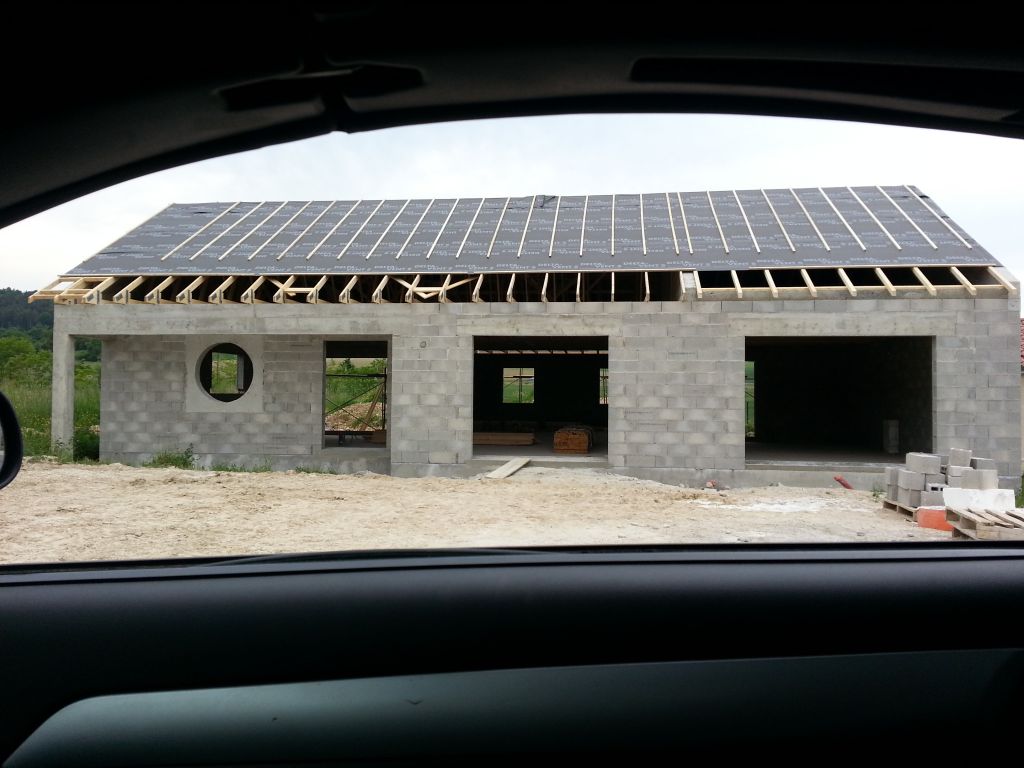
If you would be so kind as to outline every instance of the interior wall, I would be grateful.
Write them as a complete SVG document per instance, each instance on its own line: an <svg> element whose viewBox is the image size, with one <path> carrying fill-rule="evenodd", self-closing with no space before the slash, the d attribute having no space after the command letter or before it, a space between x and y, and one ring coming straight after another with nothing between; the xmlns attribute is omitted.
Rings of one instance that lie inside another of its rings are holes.
<svg viewBox="0 0 1024 768"><path fill-rule="evenodd" d="M570 423L586 424L597 429L607 429L609 407L599 403L600 385L600 369L608 367L608 356L603 354L583 355L556 355L502 354L498 355L475 355L473 400L474 412L474 430L479 431L514 431L519 423L536 424L528 428L542 430ZM531 404L502 403L503 368L534 368L535 402Z"/></svg>
<svg viewBox="0 0 1024 768"><path fill-rule="evenodd" d="M889 338L814 338L806 339L747 338L746 359L754 361L755 439L758 443L831 446L883 450L883 420L896 419L899 423L899 452L933 450L932 385L933 338L927 337L893 337Z"/></svg>

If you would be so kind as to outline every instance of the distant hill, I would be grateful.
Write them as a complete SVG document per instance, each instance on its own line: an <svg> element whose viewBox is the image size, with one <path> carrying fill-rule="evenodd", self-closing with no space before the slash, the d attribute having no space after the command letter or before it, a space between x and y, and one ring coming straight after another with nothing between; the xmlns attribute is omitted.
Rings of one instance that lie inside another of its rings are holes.
<svg viewBox="0 0 1024 768"><path fill-rule="evenodd" d="M39 326L52 329L53 325L53 306L51 301L40 301L29 305L27 300L33 291L22 291L10 288L1 288L0 293L0 329L16 329L27 332Z"/></svg>

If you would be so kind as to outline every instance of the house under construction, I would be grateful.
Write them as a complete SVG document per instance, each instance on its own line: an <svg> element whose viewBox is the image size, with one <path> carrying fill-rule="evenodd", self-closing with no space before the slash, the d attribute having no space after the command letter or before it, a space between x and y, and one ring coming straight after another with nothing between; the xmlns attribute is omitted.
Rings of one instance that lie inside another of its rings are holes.
<svg viewBox="0 0 1024 768"><path fill-rule="evenodd" d="M102 339L101 457L135 464L161 451L192 447L201 463L313 467L410 475L473 473L513 456L612 468L616 472L678 483L830 483L835 472L870 488L891 456L961 447L996 460L1006 483L1019 482L1021 459L1019 283L923 192L908 185L518 198L240 202L172 205L33 296L55 301L53 438L68 442L72 429L74 335ZM577 439L558 446L567 426Z"/></svg>

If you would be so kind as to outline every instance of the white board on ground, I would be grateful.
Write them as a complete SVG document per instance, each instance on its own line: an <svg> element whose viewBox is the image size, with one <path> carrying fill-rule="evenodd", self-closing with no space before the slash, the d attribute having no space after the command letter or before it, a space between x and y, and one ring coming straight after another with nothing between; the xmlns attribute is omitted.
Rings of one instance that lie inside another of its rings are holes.
<svg viewBox="0 0 1024 768"><path fill-rule="evenodd" d="M948 508L962 510L974 508L979 508L997 511L1006 511L1015 509L1014 491L1007 489L986 490L946 487L942 492L944 505Z"/></svg>
<svg viewBox="0 0 1024 768"><path fill-rule="evenodd" d="M525 466L530 463L530 458L524 457L512 459L486 475L486 479L505 479L521 469Z"/></svg>

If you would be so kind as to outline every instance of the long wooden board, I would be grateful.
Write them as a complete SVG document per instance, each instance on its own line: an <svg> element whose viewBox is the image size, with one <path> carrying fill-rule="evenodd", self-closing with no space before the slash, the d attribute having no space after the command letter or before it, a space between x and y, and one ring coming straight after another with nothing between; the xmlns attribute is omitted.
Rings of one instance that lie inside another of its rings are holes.
<svg viewBox="0 0 1024 768"><path fill-rule="evenodd" d="M508 477L515 473L530 463L530 458L526 457L520 457L511 460L484 476L488 479L503 479Z"/></svg>
<svg viewBox="0 0 1024 768"><path fill-rule="evenodd" d="M533 445L536 441L534 433L530 432L475 432L473 436L473 445L480 445L513 446Z"/></svg>

